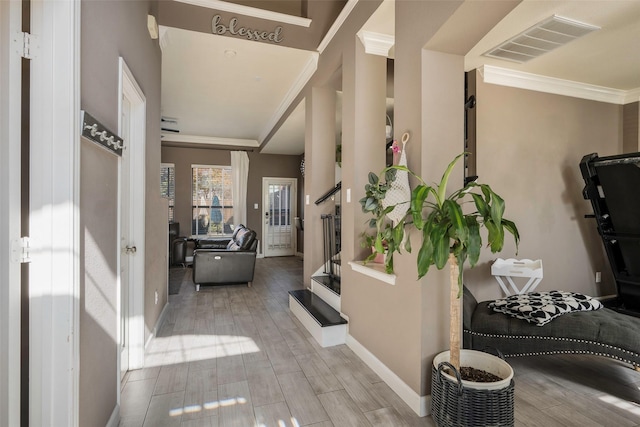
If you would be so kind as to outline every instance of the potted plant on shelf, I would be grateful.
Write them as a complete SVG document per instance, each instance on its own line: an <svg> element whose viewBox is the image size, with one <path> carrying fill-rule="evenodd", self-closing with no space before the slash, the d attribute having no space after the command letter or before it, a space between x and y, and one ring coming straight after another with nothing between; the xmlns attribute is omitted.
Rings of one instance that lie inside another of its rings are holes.
<svg viewBox="0 0 640 427"><path fill-rule="evenodd" d="M364 263L372 262L378 264L384 264L386 260L388 251L388 245L386 240L382 240L382 246L383 252L378 252L375 247L375 243L377 238L377 233L371 233L363 232L361 235L362 238L361 247L371 249L371 254L365 259ZM386 272L386 266L385 269Z"/></svg>
<svg viewBox="0 0 640 427"><path fill-rule="evenodd" d="M403 218L395 224L386 217L394 209L396 205L386 206L383 201L396 177L397 170L402 168L407 169L402 166L392 166L384 169L379 176L371 171L368 176L368 182L365 186L365 196L359 200L363 211L373 215L368 224L370 228L376 229L373 233L363 232L363 238L362 247L372 247L372 253L365 259L365 263L372 261L380 254L385 254L384 260L385 272L389 274L393 273L393 252L401 253L401 245L410 253L410 241L406 240L403 246L405 219ZM409 201L406 200L407 212L409 208Z"/></svg>
<svg viewBox="0 0 640 427"><path fill-rule="evenodd" d="M465 378L461 371L460 333L462 324L461 299L463 287L462 272L467 261L471 267L475 266L484 247L480 231L483 227L487 232L487 247L494 253L502 250L506 232L512 234L517 248L519 241L519 233L515 224L502 216L505 209L504 200L487 185L472 182L447 196L447 184L457 161L466 154L462 153L449 164L439 183L433 186L427 185L423 179L403 166L391 166L382 172L391 178L390 170L405 170L418 179L419 183L412 191L410 205L408 211L416 228L421 231L422 239L417 258L418 278L423 277L433 265L442 270L448 262L450 269L450 350L436 356L434 360L432 388L432 412L437 425L467 425L471 419L474 425L506 425L500 420L486 420L483 416L496 417L502 416L484 400L488 395L493 402L498 395L510 400L511 408L501 408L506 414L504 418L513 420L513 387L511 383L512 369L503 360L485 353L471 350L461 350L465 374L471 368L486 370L504 378L494 383L478 383ZM472 199L475 210L464 214L463 202ZM399 246L395 245L389 251L387 258L393 267L392 251L399 250ZM472 390L466 398L460 397L464 386ZM473 408L485 408L483 414L471 413ZM380 240L385 235L383 230L377 234ZM403 233L397 231L398 236L402 239ZM471 402L471 407L464 407ZM410 243L406 248L410 251ZM382 222L376 218L376 223ZM452 404L452 400L459 404Z"/></svg>

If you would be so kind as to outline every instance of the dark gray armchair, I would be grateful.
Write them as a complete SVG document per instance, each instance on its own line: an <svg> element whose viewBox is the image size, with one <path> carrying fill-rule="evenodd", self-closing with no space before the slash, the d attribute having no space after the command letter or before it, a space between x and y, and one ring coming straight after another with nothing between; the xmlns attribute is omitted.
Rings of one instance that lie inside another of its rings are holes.
<svg viewBox="0 0 640 427"><path fill-rule="evenodd" d="M224 249L199 246L194 252L193 271L193 281L196 286L196 291L200 290L200 285L247 283L250 287L254 277L256 253L258 241L255 231L243 227L242 229L236 231ZM208 245L203 242L203 246Z"/></svg>

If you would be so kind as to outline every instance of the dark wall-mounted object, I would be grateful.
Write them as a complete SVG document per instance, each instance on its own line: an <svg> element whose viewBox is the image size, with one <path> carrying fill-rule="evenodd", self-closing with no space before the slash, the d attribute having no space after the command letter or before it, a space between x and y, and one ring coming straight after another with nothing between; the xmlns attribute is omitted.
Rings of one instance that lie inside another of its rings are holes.
<svg viewBox="0 0 640 427"><path fill-rule="evenodd" d="M121 157L124 147L124 140L115 133L110 131L91 115L85 111L81 111L81 121L82 125L81 134L86 138L115 154Z"/></svg>
<svg viewBox="0 0 640 427"><path fill-rule="evenodd" d="M640 153L635 153L605 157L599 157L596 152L583 157L580 163L580 168L585 184L582 197L591 201L598 230L601 237L615 278L618 295L612 306L620 311L640 317Z"/></svg>
<svg viewBox="0 0 640 427"><path fill-rule="evenodd" d="M331 189L326 193L324 194L315 201L315 204L318 205L322 203L329 198L341 190L341 180L335 187Z"/></svg>
<svg viewBox="0 0 640 427"><path fill-rule="evenodd" d="M465 72L465 90L464 113L464 150L467 154L464 160L464 172L465 184L472 181L477 178L476 157L477 152L476 145L476 111L475 107L477 102L476 95L476 71Z"/></svg>

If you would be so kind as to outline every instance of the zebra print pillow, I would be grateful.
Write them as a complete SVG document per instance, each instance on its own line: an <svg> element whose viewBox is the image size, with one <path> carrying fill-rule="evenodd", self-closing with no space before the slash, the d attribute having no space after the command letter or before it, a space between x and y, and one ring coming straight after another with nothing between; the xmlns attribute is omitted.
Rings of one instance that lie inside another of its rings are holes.
<svg viewBox="0 0 640 427"><path fill-rule="evenodd" d="M489 307L496 312L503 313L519 319L525 320L538 326L542 326L548 323L555 318L564 314L576 311L587 311L596 310L603 307L601 302L591 297L579 293L562 291L550 291L546 292L532 292L524 294L514 295L493 301L489 303Z"/></svg>

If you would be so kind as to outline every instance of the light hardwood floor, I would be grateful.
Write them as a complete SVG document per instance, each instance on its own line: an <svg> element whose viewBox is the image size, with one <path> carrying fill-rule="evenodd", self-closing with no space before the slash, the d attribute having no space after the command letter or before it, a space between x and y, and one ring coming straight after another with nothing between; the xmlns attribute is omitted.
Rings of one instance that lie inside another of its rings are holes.
<svg viewBox="0 0 640 427"><path fill-rule="evenodd" d="M302 262L300 257L257 259L256 274L252 289L245 286L203 286L197 294L190 280L184 282L179 294L170 296L167 317L157 337L148 346L145 369L129 372L122 383L120 427L156 427L167 426L200 427L280 427L311 426L318 427L369 426L434 426L431 417L420 418L369 368L345 345L322 349L288 310L288 291L302 288ZM516 373L516 426L640 426L640 374L617 362L602 358L579 356L554 356L509 360Z"/></svg>

